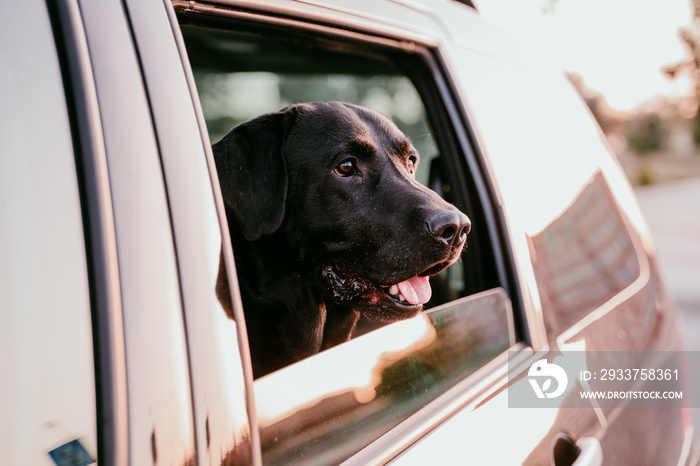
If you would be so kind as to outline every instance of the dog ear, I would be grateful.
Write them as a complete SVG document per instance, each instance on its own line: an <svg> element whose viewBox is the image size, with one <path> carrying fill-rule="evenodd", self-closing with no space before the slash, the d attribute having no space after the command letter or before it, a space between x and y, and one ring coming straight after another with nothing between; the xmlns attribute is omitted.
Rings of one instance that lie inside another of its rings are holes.
<svg viewBox="0 0 700 466"><path fill-rule="evenodd" d="M252 241L277 230L280 226L284 216L288 182L287 166L283 151L285 140L297 114L291 107L276 113L266 114L237 126L220 141L212 146L223 198L227 212L233 213L246 239Z"/></svg>

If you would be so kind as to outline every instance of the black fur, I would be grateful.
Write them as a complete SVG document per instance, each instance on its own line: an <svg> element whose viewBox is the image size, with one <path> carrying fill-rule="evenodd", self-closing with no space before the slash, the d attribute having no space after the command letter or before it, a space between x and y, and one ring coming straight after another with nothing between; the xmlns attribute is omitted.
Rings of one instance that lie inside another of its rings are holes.
<svg viewBox="0 0 700 466"><path fill-rule="evenodd" d="M416 182L409 166L419 155L401 131L385 116L350 104L335 102L295 105L237 126L213 148L231 233L255 376L259 377L348 339L361 312L386 322L412 317L422 310L422 306L399 301L386 294L387 287L410 278L436 274L459 258L470 226L467 217L430 190ZM225 268L221 264L216 293L229 314L231 305Z"/></svg>

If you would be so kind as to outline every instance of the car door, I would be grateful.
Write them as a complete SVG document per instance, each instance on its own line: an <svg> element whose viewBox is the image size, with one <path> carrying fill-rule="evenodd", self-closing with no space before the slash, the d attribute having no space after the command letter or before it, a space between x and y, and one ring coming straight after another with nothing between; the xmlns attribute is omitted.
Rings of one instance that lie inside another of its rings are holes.
<svg viewBox="0 0 700 466"><path fill-rule="evenodd" d="M424 159L418 177L470 215L474 226L466 259L437 279L438 291L429 313L414 320L388 325L253 382L257 425L264 463L365 463L370 462L419 461L423 452L440 451L446 461L473 455L475 461L537 462L550 457L559 434L566 432L576 439L595 434L601 425L594 409L509 410L506 391L509 380L523 376L547 343L537 339L533 349L532 334L544 334L541 321L529 321L496 195L438 45L443 37L438 24L430 17L391 3L380 3L376 8L393 21L377 21L330 6L322 8L303 3L247 4L241 9L210 3L175 4L182 50L197 111L203 116L203 140L215 142L236 123L298 101L342 99L387 112L414 141ZM517 448L496 449L504 432Z"/></svg>
<svg viewBox="0 0 700 466"><path fill-rule="evenodd" d="M21 81L4 72L3 145L3 216L24 231L2 229L3 307L3 372L13 375L4 387L3 432L17 431L19 449L4 435L3 450L15 459L55 461L62 455L76 455L84 462L197 464L424 463L429 461L507 464L561 462L599 452L594 438L602 438L609 458L621 458L609 426L639 419L617 408L607 411L562 400L545 409L514 408L509 397L517 386L529 390L528 371L551 350L577 349L581 340L602 346L621 335L612 331L641 312L673 319L668 309L646 298L658 292L654 273L641 252L645 239L632 235L641 223L608 161L584 162L589 179L571 184L576 200L560 215L538 217L543 228L518 237L526 209L513 207L528 200L514 189L503 154L514 150L502 131L539 143L510 116L498 132L504 84L512 83L504 57L489 52L489 41L499 39L468 10L456 5L437 10L394 2L372 2L372 15L353 2L190 2L74 0L47 4L31 2L3 17L32 22L33 28L2 28L36 43L44 59L31 62L18 48L0 57L3 71L18 70ZM210 146L236 123L295 101L348 100L385 112L410 136L424 157L418 179L469 214L474 224L465 258L434 280L436 292L427 312L417 318L380 327L364 321L362 336L262 378L253 380L233 256ZM584 295L583 306L565 313L566 296L561 287L567 276L556 255L542 255L577 225L573 220L590 199L607 202L614 221L622 198L626 217L617 217L615 234L626 273L613 292ZM228 271L234 315L225 314L213 289L220 259ZM629 336L637 349L653 335L659 349L675 335L668 326L647 325ZM27 138L27 108L43 108L48 138ZM37 379L65 369L76 375L67 386L38 390L54 384ZM16 208L7 209L7 194L22 193ZM27 89L39 76L47 81L38 94ZM458 22L461 33L447 32L445 17ZM677 412L668 412L676 434L682 434ZM23 359L6 358L8 354L30 355L26 371ZM550 143L543 159L556 153L557 144ZM520 166L517 175L538 166ZM29 263L41 272L35 281ZM35 345L35 328L44 333Z"/></svg>
<svg viewBox="0 0 700 466"><path fill-rule="evenodd" d="M612 366L629 372L641 367L682 368L682 339L677 330L677 317L656 267L650 235L631 188L591 115L563 74L526 45L510 40L496 52L483 43L471 42L462 22L453 21L454 15L445 14L446 24L454 33L449 57L479 134L481 149L488 154L492 176L497 185L510 230L514 254L521 267L522 286L533 299L532 309L540 309L550 347L564 352L585 351L589 372L601 374ZM608 401L597 411L603 424L599 437L604 460L611 463L628 462L636 464L683 464L692 457L692 427L689 422L686 397L684 408L680 402L662 407L652 402L640 410L627 400ZM653 389L629 378L619 384L599 385L595 379L587 389L628 390ZM681 376L662 388L682 391ZM631 431L635 439L645 439L634 446L624 441Z"/></svg>
<svg viewBox="0 0 700 466"><path fill-rule="evenodd" d="M64 91L60 42L54 37L51 14L44 1L29 1L9 5L0 19L0 192L0 411L0 448L4 465L51 465L63 458L92 463L98 454L99 395L97 391L91 307L90 255L86 250L80 180L71 129L70 102Z"/></svg>
<svg viewBox="0 0 700 466"><path fill-rule="evenodd" d="M85 227L96 364L96 439L85 437L86 453L106 464L149 463L188 464L256 462L256 431L249 428L245 377L245 346L239 346L237 322L225 317L210 287L211 274L216 274L223 237L202 138L168 14L173 12L161 2L96 2L88 0L50 3L49 10L59 52L71 125ZM84 407L91 407L87 396Z"/></svg>
<svg viewBox="0 0 700 466"><path fill-rule="evenodd" d="M186 462L195 455L191 389L175 247L158 146L147 95L128 19L122 3L84 1L53 4L56 28L64 52L67 92L73 104L74 133L80 144L77 154L85 189L84 199L93 262L95 346L101 372L97 385L100 390L100 458L108 462Z"/></svg>

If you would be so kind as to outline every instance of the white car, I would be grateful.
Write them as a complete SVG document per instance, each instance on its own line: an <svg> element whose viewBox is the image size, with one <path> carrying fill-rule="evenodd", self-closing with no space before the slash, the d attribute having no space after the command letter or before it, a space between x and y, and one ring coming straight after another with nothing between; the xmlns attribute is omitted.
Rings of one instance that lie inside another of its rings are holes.
<svg viewBox="0 0 700 466"><path fill-rule="evenodd" d="M648 230L629 184L586 108L562 74L481 20L474 7L450 0L25 0L5 4L0 19L0 428L0 463L9 465L240 464L698 464L687 399L670 407L636 407L622 399L611 402L570 398L603 370L654 370L660 367L650 356L682 350L676 314L660 279ZM464 211L473 223L464 258L433 280L433 298L426 314L380 328L254 381L242 311L235 284L234 258L210 146L240 122L295 102L332 100L356 103L388 114L412 140L422 157L418 179ZM610 362L587 358L579 380L559 376L557 357L615 351L623 356ZM233 284L234 320L225 315L214 292L221 250ZM512 395L523 387L553 404L544 408L515 406ZM665 387L670 392L683 389L683 367ZM622 379L616 389L637 391L639 379ZM538 383L539 368L551 377Z"/></svg>

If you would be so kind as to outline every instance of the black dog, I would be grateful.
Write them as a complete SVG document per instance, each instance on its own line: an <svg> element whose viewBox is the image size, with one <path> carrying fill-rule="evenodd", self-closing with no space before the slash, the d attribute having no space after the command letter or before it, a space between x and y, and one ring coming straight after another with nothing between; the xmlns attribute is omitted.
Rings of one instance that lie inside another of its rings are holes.
<svg viewBox="0 0 700 466"><path fill-rule="evenodd" d="M237 126L213 148L232 239L255 376L258 377L349 339L360 313L384 323L409 318L420 312L432 293L427 278L438 273L460 257L470 226L469 218L414 179L419 156L404 134L385 116L354 105L334 102L295 105ZM231 305L225 269L221 263L216 293L230 315Z"/></svg>

